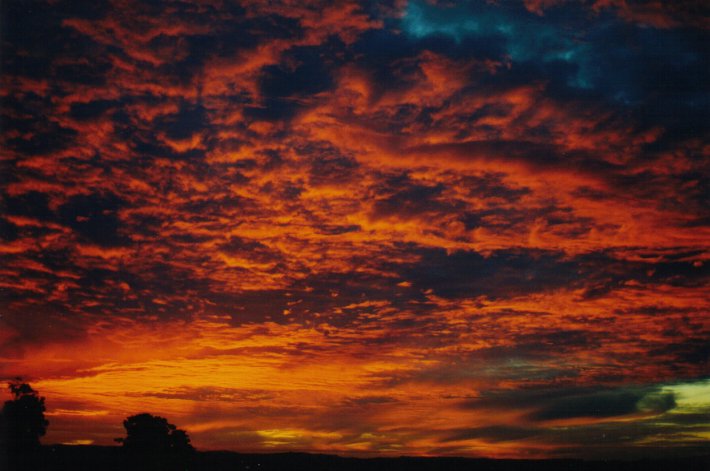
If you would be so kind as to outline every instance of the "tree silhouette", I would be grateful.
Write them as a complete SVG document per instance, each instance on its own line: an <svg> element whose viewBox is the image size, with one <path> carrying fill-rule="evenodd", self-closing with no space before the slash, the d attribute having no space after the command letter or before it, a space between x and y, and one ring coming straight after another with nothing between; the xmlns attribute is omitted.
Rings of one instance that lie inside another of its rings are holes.
<svg viewBox="0 0 710 471"><path fill-rule="evenodd" d="M186 432L179 429L164 418L146 413L142 413L128 417L123 423L128 436L124 439L118 439L127 450L167 452L187 452L193 450L190 440Z"/></svg>
<svg viewBox="0 0 710 471"><path fill-rule="evenodd" d="M20 467L21 463L32 457L34 453L40 446L40 437L45 435L49 422L44 418L45 407L44 403L45 398L40 396L29 384L23 383L21 377L7 384L14 399L5 402L0 415L0 449L7 453L6 459L12 467Z"/></svg>
<svg viewBox="0 0 710 471"><path fill-rule="evenodd" d="M123 448L127 453L133 468L151 470L179 470L191 469L191 462L194 452L188 434L183 430L179 429L164 418L146 413L141 413L127 418L123 423L126 430L126 438L120 438L115 440L123 444Z"/></svg>
<svg viewBox="0 0 710 471"><path fill-rule="evenodd" d="M21 377L7 384L14 399L5 402L1 416L3 440L6 440L8 450L27 451L40 447L40 437L45 435L49 422L44 418L45 407L44 403L45 398L40 396L29 384L22 382Z"/></svg>

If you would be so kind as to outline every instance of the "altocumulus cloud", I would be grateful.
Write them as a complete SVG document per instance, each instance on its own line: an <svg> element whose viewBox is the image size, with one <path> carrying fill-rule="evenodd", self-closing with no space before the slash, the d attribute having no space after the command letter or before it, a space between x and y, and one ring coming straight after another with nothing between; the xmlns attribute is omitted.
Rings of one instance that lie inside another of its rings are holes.
<svg viewBox="0 0 710 471"><path fill-rule="evenodd" d="M0 2L2 27L0 230L0 376L28 376L54 409L48 441L107 443L123 412L150 409L186 426L197 447L325 451L346 453L487 455L516 457L579 456L698 452L707 436L706 380L710 329L708 233L707 94L707 14L692 2L589 1L411 2L133 2L113 0L102 2Z"/></svg>

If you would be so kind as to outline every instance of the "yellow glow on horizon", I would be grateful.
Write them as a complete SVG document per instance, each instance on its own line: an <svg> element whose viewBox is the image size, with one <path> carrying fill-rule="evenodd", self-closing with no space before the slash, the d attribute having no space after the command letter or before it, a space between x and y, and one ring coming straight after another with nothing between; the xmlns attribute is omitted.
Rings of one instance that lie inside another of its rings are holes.
<svg viewBox="0 0 710 471"><path fill-rule="evenodd" d="M86 445L90 445L94 444L94 440L88 439L76 439L74 440L69 441L65 442L62 442L63 445L78 446Z"/></svg>

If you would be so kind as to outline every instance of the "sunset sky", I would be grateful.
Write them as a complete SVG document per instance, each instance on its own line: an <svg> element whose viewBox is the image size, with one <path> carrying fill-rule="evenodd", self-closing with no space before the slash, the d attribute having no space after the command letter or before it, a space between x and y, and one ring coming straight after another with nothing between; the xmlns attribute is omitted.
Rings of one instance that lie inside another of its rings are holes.
<svg viewBox="0 0 710 471"><path fill-rule="evenodd" d="M114 444L126 416L145 411L160 415L188 432L196 448L268 452L292 450L361 456L444 455L518 458L683 456L710 452L710 96L708 89L710 9L700 1L574 0L476 1L141 1L1 1L0 276L0 381L20 375L45 397L50 428L42 443Z"/></svg>

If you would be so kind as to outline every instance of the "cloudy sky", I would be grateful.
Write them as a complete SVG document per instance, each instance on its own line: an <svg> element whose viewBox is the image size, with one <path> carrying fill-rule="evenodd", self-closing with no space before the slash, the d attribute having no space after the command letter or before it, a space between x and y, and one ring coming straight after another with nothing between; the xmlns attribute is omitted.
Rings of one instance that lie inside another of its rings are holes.
<svg viewBox="0 0 710 471"><path fill-rule="evenodd" d="M2 2L0 238L0 379L22 375L47 398L49 431L43 442L112 444L126 416L143 411L164 416L188 432L197 448L254 451L295 450L360 455L447 455L505 457L627 457L695 454L710 450L710 195L708 58L709 11L700 1L363 1L31 1L9 0Z"/></svg>

